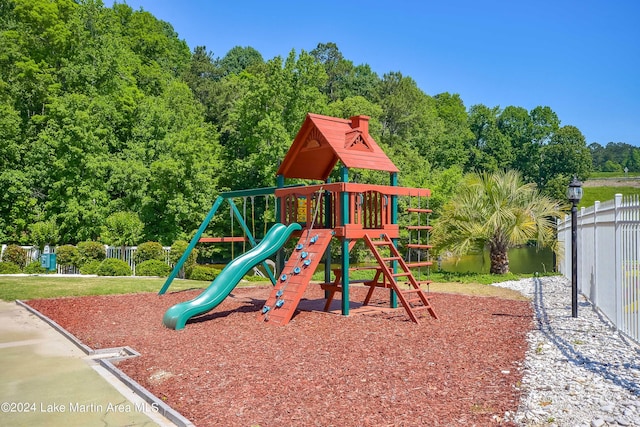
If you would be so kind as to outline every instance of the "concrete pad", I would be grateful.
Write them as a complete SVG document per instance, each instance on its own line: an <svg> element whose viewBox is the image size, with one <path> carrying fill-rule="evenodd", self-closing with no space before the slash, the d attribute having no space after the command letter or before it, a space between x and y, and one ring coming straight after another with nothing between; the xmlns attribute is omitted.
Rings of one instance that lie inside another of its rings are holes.
<svg viewBox="0 0 640 427"><path fill-rule="evenodd" d="M14 426L157 426L171 426L176 425L158 414L156 408L146 402L117 380L105 369L45 322L18 305L0 301L0 424Z"/></svg>

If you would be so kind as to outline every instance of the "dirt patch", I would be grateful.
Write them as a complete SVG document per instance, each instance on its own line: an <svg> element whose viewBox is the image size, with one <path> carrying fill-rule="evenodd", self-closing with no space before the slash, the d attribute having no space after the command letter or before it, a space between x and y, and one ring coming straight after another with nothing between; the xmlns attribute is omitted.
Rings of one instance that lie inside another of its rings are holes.
<svg viewBox="0 0 640 427"><path fill-rule="evenodd" d="M410 322L403 311L346 317L318 312L299 312L287 326L281 327L257 321L260 310L270 291L268 287L238 288L218 308L190 322L183 331L166 330L161 321L164 311L174 304L195 297L200 291L185 291L164 295L140 294L35 300L27 302L95 349L129 345L142 355L118 364L123 371L199 426L392 426L513 425L502 420L506 411L517 411L520 394L521 369L527 347L526 334L533 326L531 305L525 301L451 294L435 294L432 300L441 320L424 317L420 325ZM310 286L304 298L321 301L323 293L317 286ZM362 301L367 290L355 286L351 291L351 301ZM388 292L380 290L378 303L386 302Z"/></svg>
<svg viewBox="0 0 640 427"><path fill-rule="evenodd" d="M624 178L612 178L590 179L583 183L583 187L627 187L640 188L640 178L638 177Z"/></svg>

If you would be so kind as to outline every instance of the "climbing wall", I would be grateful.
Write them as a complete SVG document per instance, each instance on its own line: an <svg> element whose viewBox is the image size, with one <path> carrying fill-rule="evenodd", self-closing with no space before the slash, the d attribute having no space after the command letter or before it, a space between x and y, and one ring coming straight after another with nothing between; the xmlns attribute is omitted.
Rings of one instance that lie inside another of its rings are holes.
<svg viewBox="0 0 640 427"><path fill-rule="evenodd" d="M305 291L331 240L333 232L331 229L321 229L317 230L304 230L300 239L296 246L294 251L288 260L274 288L258 316L259 320L280 325L286 325L291 319Z"/></svg>

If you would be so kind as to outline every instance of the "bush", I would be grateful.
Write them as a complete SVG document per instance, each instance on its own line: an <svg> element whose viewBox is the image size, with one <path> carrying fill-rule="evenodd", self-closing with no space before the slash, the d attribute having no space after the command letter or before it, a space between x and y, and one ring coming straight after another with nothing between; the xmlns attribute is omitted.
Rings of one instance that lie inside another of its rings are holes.
<svg viewBox="0 0 640 427"><path fill-rule="evenodd" d="M19 246L14 244L11 244L6 247L2 255L2 261L14 263L21 269L25 267L27 260L27 251Z"/></svg>
<svg viewBox="0 0 640 427"><path fill-rule="evenodd" d="M176 240L171 246L170 254L169 255L171 264L175 266L187 248L189 243L183 240ZM193 268L196 264L198 254L198 250L194 248L189 255L186 261L183 266L180 276L182 278L186 277L190 277Z"/></svg>
<svg viewBox="0 0 640 427"><path fill-rule="evenodd" d="M84 275L92 275L97 274L98 269L101 265L101 261L95 260L93 260L88 262L81 267L80 268L80 273Z"/></svg>
<svg viewBox="0 0 640 427"><path fill-rule="evenodd" d="M21 273L20 267L16 264L12 262L8 261L3 261L5 262L0 262L0 274L17 274Z"/></svg>
<svg viewBox="0 0 640 427"><path fill-rule="evenodd" d="M162 246L159 242L146 242L139 245L134 256L135 263L141 263L145 261L151 260L155 260L164 261L164 252Z"/></svg>
<svg viewBox="0 0 640 427"><path fill-rule="evenodd" d="M132 276L132 270L126 262L119 259L113 258L107 258L101 262L96 272L97 275L102 276Z"/></svg>
<svg viewBox="0 0 640 427"><path fill-rule="evenodd" d="M101 261L106 258L106 253L104 245L94 241L84 241L77 244L78 257L75 263L76 266L81 267L87 263L94 260Z"/></svg>
<svg viewBox="0 0 640 427"><path fill-rule="evenodd" d="M221 270L212 267L208 267L203 265L195 265L191 270L189 276L188 274L188 279L194 280L209 281L213 281L217 276Z"/></svg>
<svg viewBox="0 0 640 427"><path fill-rule="evenodd" d="M156 259L150 259L142 262L136 265L136 276L152 276L167 277L171 270L169 266L164 262Z"/></svg>
<svg viewBox="0 0 640 427"><path fill-rule="evenodd" d="M73 266L77 267L77 263L79 259L79 251L75 246L71 245L64 245L56 248L55 252L56 254L56 262L67 271Z"/></svg>
<svg viewBox="0 0 640 427"><path fill-rule="evenodd" d="M30 274L45 274L50 272L45 268L41 266L40 262L35 261L30 263L23 269L23 273Z"/></svg>

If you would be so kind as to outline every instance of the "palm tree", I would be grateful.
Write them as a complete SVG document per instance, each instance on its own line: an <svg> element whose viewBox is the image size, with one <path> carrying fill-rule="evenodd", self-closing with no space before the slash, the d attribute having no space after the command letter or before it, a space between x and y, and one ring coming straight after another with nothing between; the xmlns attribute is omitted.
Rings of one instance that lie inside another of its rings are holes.
<svg viewBox="0 0 640 427"><path fill-rule="evenodd" d="M494 274L506 274L509 270L508 249L535 240L539 247L556 247L555 228L555 219L563 215L560 203L541 194L534 183L524 184L518 171L503 171L492 173L474 173L466 175L457 194L444 205L440 217L434 222L433 239L434 245L441 250L447 250L457 256L476 251L482 251L488 247L490 254L490 272Z"/></svg>

